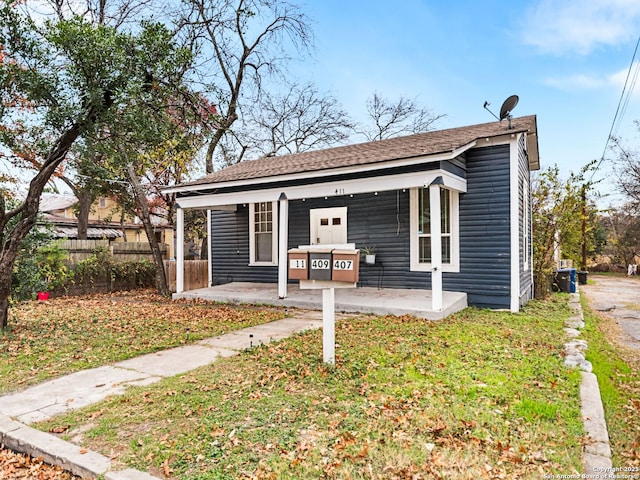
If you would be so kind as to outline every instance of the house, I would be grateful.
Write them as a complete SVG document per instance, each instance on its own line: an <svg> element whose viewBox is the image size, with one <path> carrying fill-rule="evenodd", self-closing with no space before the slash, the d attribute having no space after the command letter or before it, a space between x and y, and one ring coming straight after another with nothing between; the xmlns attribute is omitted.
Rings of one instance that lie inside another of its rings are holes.
<svg viewBox="0 0 640 480"><path fill-rule="evenodd" d="M89 215L87 233L87 239L96 240L105 239L111 242L141 242L146 243L148 239L142 222L137 218L132 218L127 214L122 222L121 207L115 199L107 197L99 197L92 206ZM52 226L52 232L55 238L77 239L78 233L78 223L76 211L77 199L74 195L42 194L39 210L42 214L42 219ZM169 250L169 255L173 257L173 230L164 219L156 215L152 215L152 221L154 225L154 232L159 243L167 243Z"/></svg>
<svg viewBox="0 0 640 480"><path fill-rule="evenodd" d="M442 291L465 292L469 305L517 311L533 296L531 231L530 172L539 168L536 116L527 116L503 121L435 131L391 139L242 162L169 190L177 195L177 246L183 243L184 209L209 209L210 247L210 277L213 284L224 281L273 283L280 298L286 297L290 282L287 278L287 250L301 245L354 243L357 248L375 245L377 252L376 267L361 265L360 282L366 285L378 285L384 289L428 289L434 293L433 310L441 308ZM178 246L177 255L179 273L183 252ZM182 291L179 274L178 292Z"/></svg>

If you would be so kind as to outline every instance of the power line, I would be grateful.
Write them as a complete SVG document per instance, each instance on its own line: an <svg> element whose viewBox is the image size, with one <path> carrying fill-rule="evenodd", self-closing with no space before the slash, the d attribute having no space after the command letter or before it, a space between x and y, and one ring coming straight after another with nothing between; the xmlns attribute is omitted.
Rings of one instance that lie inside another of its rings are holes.
<svg viewBox="0 0 640 480"><path fill-rule="evenodd" d="M631 97L637 81L640 70L640 62L636 62L634 67L634 71L632 80L630 84L630 87L628 91L620 114L620 122L625 114ZM617 131L620 125L619 121L613 136L617 136Z"/></svg>
<svg viewBox="0 0 640 480"><path fill-rule="evenodd" d="M640 43L640 37L639 35L625 81L623 88L613 120L608 137L607 137L602 155L598 163L591 176L592 177L599 168L603 161L610 141L612 139L614 132L614 128L617 132L617 129L626 109L638 76L638 71L640 67L640 63L636 65L636 69L631 84L628 90L629 81L634 65L636 56Z"/></svg>

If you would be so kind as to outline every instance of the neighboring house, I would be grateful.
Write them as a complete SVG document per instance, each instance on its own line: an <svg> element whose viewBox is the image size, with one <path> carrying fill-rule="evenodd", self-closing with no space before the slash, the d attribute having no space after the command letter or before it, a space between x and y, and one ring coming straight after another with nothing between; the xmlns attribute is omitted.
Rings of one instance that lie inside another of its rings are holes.
<svg viewBox="0 0 640 480"><path fill-rule="evenodd" d="M90 210L87 233L87 239L105 239L115 242L148 242L147 236L142 222L138 219L127 215L124 222L120 221L121 215L118 203L113 199L106 197L100 197L95 201ZM75 207L78 201L76 197L72 195L42 194L39 211L43 213L42 218L53 227L53 234L56 238L77 239L78 231ZM170 250L168 256L173 257L173 229L167 225L165 220L160 217L152 215L157 242L167 244Z"/></svg>
<svg viewBox="0 0 640 480"><path fill-rule="evenodd" d="M530 172L539 168L536 116L528 116L504 121L436 131L379 141L242 162L189 183L168 190L177 194L177 237L183 239L184 208L210 209L211 275L212 280L277 283L280 298L287 294L287 250L301 245L354 243L359 248L374 245L377 251L377 268L361 267L360 279L363 283L388 288L412 288L464 292L469 305L516 311L533 295L531 231ZM178 250L178 269L182 259Z"/></svg>

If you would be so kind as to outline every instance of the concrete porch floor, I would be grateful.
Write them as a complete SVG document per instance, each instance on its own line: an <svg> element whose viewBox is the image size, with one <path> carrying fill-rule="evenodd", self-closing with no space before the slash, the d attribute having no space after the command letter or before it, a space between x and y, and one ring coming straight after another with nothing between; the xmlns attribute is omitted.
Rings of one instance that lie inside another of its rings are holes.
<svg viewBox="0 0 640 480"><path fill-rule="evenodd" d="M401 315L407 314L431 320L438 320L467 307L467 295L462 292L443 292L443 310L438 312L431 311L432 291L417 289L395 289L389 288L379 289L371 287L361 287L357 288L335 288L335 309L337 313L361 313ZM278 299L278 284L243 282L233 282L227 284L187 291L173 295L173 299L199 299L236 304L253 304L291 307L322 311L322 290L301 290L297 284L289 284L287 298Z"/></svg>

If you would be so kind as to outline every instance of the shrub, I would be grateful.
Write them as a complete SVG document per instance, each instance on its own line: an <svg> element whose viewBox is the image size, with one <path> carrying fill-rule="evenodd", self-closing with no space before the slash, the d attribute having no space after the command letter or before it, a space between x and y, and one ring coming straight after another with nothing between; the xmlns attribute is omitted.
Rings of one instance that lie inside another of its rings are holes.
<svg viewBox="0 0 640 480"><path fill-rule="evenodd" d="M12 300L16 301L30 299L34 299L38 291L49 291L64 285L73 277L73 271L67 266L68 252L60 247L59 243L51 242L51 237L47 230L35 230L27 236L14 266L12 285Z"/></svg>

